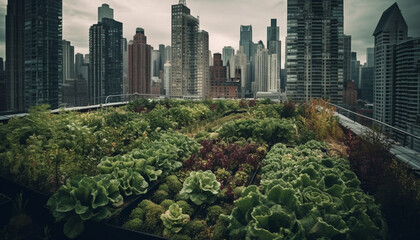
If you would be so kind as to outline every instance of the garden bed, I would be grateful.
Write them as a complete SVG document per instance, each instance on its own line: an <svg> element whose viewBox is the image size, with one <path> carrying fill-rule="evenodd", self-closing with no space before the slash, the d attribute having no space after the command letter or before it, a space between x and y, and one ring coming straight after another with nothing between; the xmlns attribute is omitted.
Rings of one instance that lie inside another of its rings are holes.
<svg viewBox="0 0 420 240"><path fill-rule="evenodd" d="M39 195L40 201L27 201L45 210L38 213L47 217L54 236L74 238L87 239L98 237L107 239L124 238L155 239L268 239L281 238L310 239L323 238L330 239L363 238L369 236L378 239L386 239L386 224L374 199L363 192L341 151L333 152L324 141L334 142L338 146L343 146L344 136L331 109L323 101L297 107L292 103L274 104L269 101L157 101L139 100L117 109L111 108L83 114L65 113L52 116L40 106L25 118L12 120L6 125L0 125L0 131L7 139L0 143L1 171L11 179L21 183L5 190ZM53 216L46 214L45 204ZM37 191L25 190L26 186ZM321 104L323 111L316 107Z"/></svg>

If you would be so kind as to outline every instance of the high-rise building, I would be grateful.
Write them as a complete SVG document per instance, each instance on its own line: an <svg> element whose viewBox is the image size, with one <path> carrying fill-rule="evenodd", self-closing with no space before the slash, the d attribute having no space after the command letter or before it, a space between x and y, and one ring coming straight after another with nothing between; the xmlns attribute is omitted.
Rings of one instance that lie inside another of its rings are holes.
<svg viewBox="0 0 420 240"><path fill-rule="evenodd" d="M278 26L277 25L277 19L271 19L271 26L268 26L267 29L267 48L270 49L270 42L273 41L277 41L279 40L280 30Z"/></svg>
<svg viewBox="0 0 420 240"><path fill-rule="evenodd" d="M363 66L361 69L361 83L360 94L361 94L359 98L363 100L367 101L371 103L373 102L373 92L374 72L374 68L372 67Z"/></svg>
<svg viewBox="0 0 420 240"><path fill-rule="evenodd" d="M197 95L206 98L210 97L210 65L209 60L210 62L209 39L209 33L203 30L200 30L197 34Z"/></svg>
<svg viewBox="0 0 420 240"><path fill-rule="evenodd" d="M267 92L268 90L268 58L269 54L267 49L263 48L263 45L259 44L257 47L257 51L256 52L254 61L255 67L254 77L255 81L255 86L253 90L254 93L261 92Z"/></svg>
<svg viewBox="0 0 420 240"><path fill-rule="evenodd" d="M241 25L240 28L240 41L239 46L242 46L245 54L246 54L248 60L249 62L253 54L254 44L253 42L252 25Z"/></svg>
<svg viewBox="0 0 420 240"><path fill-rule="evenodd" d="M106 16L99 22L90 27L89 32L89 54L90 61L88 86L89 92L89 100L90 104L96 104L103 103L108 95L121 95L123 92L123 48L122 43L123 39L122 32L122 23L110 18ZM118 98L113 98L112 101L118 101Z"/></svg>
<svg viewBox="0 0 420 240"><path fill-rule="evenodd" d="M112 8L110 8L108 4L102 4L102 6L100 7L98 7L98 23L102 22L102 19L105 18L114 19L114 12Z"/></svg>
<svg viewBox="0 0 420 240"><path fill-rule="evenodd" d="M230 79L240 79L240 86L238 96L242 98L249 97L253 97L251 90L251 84L252 86L251 79L252 79L251 74L251 67L246 54L245 55L244 49L241 45L240 47L236 54L233 58L231 58L229 73L228 75Z"/></svg>
<svg viewBox="0 0 420 240"><path fill-rule="evenodd" d="M177 97L204 97L203 86L204 86L202 81L206 81L202 75L198 76L200 74L204 74L204 71L200 71L201 60L208 63L208 33L204 32L199 32L199 22L198 18L194 17L190 14L190 10L186 5L186 0L180 0L179 4L175 5L172 5L172 42L171 46L172 48L171 89L170 96ZM206 60L199 58L206 56Z"/></svg>
<svg viewBox="0 0 420 240"><path fill-rule="evenodd" d="M3 58L0 58L0 112L4 112L7 111L6 93L6 89L5 74L3 66Z"/></svg>
<svg viewBox="0 0 420 240"><path fill-rule="evenodd" d="M343 69L344 75L343 73L344 84L346 85L347 82L351 81L351 36L349 35L344 35L344 56Z"/></svg>
<svg viewBox="0 0 420 240"><path fill-rule="evenodd" d="M269 69L268 68L269 73L268 82L268 91L274 92L280 90L280 81L281 77L280 73L281 67L281 42L279 38L280 33L280 29L277 25L277 19L271 19L271 26L267 27L267 46L269 57L268 63ZM276 62L277 66L272 65Z"/></svg>
<svg viewBox="0 0 420 240"><path fill-rule="evenodd" d="M375 38L375 48L374 53L375 57L374 67L375 65L374 90L374 108L373 117L377 120L392 125L394 122L393 118L395 114L394 107L394 97L395 91L394 87L395 75L395 69L396 51L397 43L406 40L408 36L408 27L402 15L397 3L395 3L383 13L373 34Z"/></svg>
<svg viewBox="0 0 420 240"><path fill-rule="evenodd" d="M233 47L229 46L225 46L222 51L222 61L224 66L226 66L230 60L232 56L236 55L235 54L235 51Z"/></svg>
<svg viewBox="0 0 420 240"><path fill-rule="evenodd" d="M151 88L151 63L152 47L147 44L147 38L143 28L137 28L136 33L133 38L133 41L130 41L128 54L129 56L129 93L150 94Z"/></svg>
<svg viewBox="0 0 420 240"><path fill-rule="evenodd" d="M374 67L374 48L367 48L366 55L366 61L367 67Z"/></svg>
<svg viewBox="0 0 420 240"><path fill-rule="evenodd" d="M24 10L25 27L24 32L24 78L25 110L27 110L32 106L40 104L49 104L52 109L57 109L61 103L62 97L61 91L62 77L62 11L62 0L45 0L43 1L25 1Z"/></svg>
<svg viewBox="0 0 420 240"><path fill-rule="evenodd" d="M279 67L279 58L277 54L270 54L272 55L268 55L267 67L268 73L267 79L268 83L267 88L268 92L276 92L280 90L281 88L280 84L281 70Z"/></svg>
<svg viewBox="0 0 420 240"><path fill-rule="evenodd" d="M67 80L74 79L75 77L75 70L74 51L74 46L72 46L70 41L63 40L62 44L63 52L63 82L64 84Z"/></svg>
<svg viewBox="0 0 420 240"><path fill-rule="evenodd" d="M161 61L160 57L161 59L160 51L158 50L153 50L153 48L152 47L151 58L151 65L152 73L151 71L152 77L160 78L159 77L159 66Z"/></svg>
<svg viewBox="0 0 420 240"><path fill-rule="evenodd" d="M357 53L355 52L351 52L350 69L350 71L351 81L355 83L356 89L359 89L360 87L359 83L360 71L360 61L357 60Z"/></svg>
<svg viewBox="0 0 420 240"><path fill-rule="evenodd" d="M222 54L216 53L213 58L213 66L210 67L210 79L211 91L210 98L238 98L238 89L241 83L235 80L234 78L232 82L228 77L228 67L223 64L222 58Z"/></svg>
<svg viewBox="0 0 420 240"><path fill-rule="evenodd" d="M399 42L396 48L394 92L395 101L394 102L395 114L394 121L394 125L398 128L415 134L420 132L420 122L416 121L420 118L420 37L414 38ZM401 143L406 142L410 139L404 139L405 136L402 135L398 137ZM414 142L410 142L410 144L414 144ZM419 151L420 149L414 149Z"/></svg>
<svg viewBox="0 0 420 240"><path fill-rule="evenodd" d="M58 108L61 102L62 66L62 0L31 1L19 0L8 1L8 7L6 21L6 65L6 70L7 82L6 80L8 110L18 112L26 111L32 106L39 104L48 104L53 108Z"/></svg>
<svg viewBox="0 0 420 240"><path fill-rule="evenodd" d="M9 0L7 5L6 26L6 58L7 60L5 64L6 78L5 86L6 88L6 103L8 111L24 112L25 110L24 78L24 24L25 0Z"/></svg>
<svg viewBox="0 0 420 240"><path fill-rule="evenodd" d="M85 63L83 54L79 53L78 52L75 56L75 75L76 79L77 77L81 72L81 68L84 63Z"/></svg>
<svg viewBox="0 0 420 240"><path fill-rule="evenodd" d="M313 98L318 98L331 99L331 102L338 103L342 101L343 97L343 76L344 44L343 40L344 36L343 29L343 0L288 0L288 32L286 42L287 84L287 95L296 101L308 101Z"/></svg>
<svg viewBox="0 0 420 240"><path fill-rule="evenodd" d="M166 46L165 49L165 65L167 61L172 62L172 47L170 46Z"/></svg>
<svg viewBox="0 0 420 240"><path fill-rule="evenodd" d="M123 38L122 44L123 64L123 94L128 94L129 88L128 69L128 43L126 38Z"/></svg>
<svg viewBox="0 0 420 240"><path fill-rule="evenodd" d="M169 98L170 88L171 70L172 68L170 61L167 61L164 66L164 95Z"/></svg>

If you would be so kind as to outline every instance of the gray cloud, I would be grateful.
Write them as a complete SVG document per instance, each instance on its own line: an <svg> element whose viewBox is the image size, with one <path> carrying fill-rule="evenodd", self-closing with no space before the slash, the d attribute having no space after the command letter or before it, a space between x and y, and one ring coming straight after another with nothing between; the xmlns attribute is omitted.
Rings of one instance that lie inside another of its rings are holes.
<svg viewBox="0 0 420 240"><path fill-rule="evenodd" d="M117 21L123 22L124 35L129 41L133 37L136 27L144 27L149 43L156 48L160 44L169 45L171 40L171 4L177 4L178 0L141 1L137 0L63 0L63 38L72 42L76 52L88 53L88 39L89 27L97 22L97 8L103 3L109 4L114 10L114 16ZM287 0L186 0L193 16L200 16L200 28L209 32L210 38L210 48L212 53L221 52L222 48L229 45L237 49L239 44L239 26L252 24L255 42L261 40L266 41L266 30L271 18L277 18L280 29L280 35L284 51L285 39L287 32ZM344 0L345 34L352 35L352 50L358 52L358 56L362 63L365 62L366 47L373 47L373 38L372 34L383 12L396 1L394 0ZM409 27L410 36L420 36L420 27L417 20L420 7L420 0L400 0L398 3ZM1 37L4 32L4 18L7 0L0 0L0 56L4 56L4 42Z"/></svg>

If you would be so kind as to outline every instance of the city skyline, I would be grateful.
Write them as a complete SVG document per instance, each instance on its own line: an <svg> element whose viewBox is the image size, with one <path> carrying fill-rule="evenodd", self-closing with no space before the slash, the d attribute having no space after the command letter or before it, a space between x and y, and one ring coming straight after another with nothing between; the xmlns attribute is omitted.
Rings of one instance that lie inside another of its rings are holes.
<svg viewBox="0 0 420 240"><path fill-rule="evenodd" d="M170 19L171 13L170 6L178 3L178 0L165 0L157 2L146 2L140 3L133 0L127 0L122 3L115 0L95 0L87 2L80 0L63 0L63 39L70 41L75 48L75 53L89 53L89 28L91 24L97 21L97 8L107 2L115 11L115 19L123 23L123 36L130 40L137 27L143 27L147 32L150 45L157 49L158 44L170 45L171 38ZM272 0L264 0L256 3L233 0L224 3L222 8L221 1L207 0L187 0L187 5L192 11L193 16L200 15L200 27L209 32L211 53L222 52L223 46L231 46L238 50L240 25L253 25L253 41L266 40L266 28L271 18L276 18L280 27L280 39L283 43L287 34L287 0L276 1ZM395 0L373 0L369 1L357 0L344 0L344 33L352 36L352 51L358 52L358 58L363 64L366 60L366 48L373 47L374 39L372 34L383 11L395 2ZM413 0L397 1L409 27L409 36L420 36L420 27L416 19L417 10L420 6L420 2ZM7 0L0 0L0 57L5 58L5 20ZM282 51L282 58L284 63L284 51Z"/></svg>

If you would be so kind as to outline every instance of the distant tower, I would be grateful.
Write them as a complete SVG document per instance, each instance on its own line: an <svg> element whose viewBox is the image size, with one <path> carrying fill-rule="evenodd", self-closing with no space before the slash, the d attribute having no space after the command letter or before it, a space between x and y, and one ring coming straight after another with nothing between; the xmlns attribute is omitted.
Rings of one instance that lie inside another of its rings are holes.
<svg viewBox="0 0 420 240"><path fill-rule="evenodd" d="M123 38L122 31L123 27L122 23L110 18L109 15L102 18L98 17L99 22L91 26L89 30L89 64L90 62L88 83L89 95L89 104L96 104L103 103L108 95L121 95L123 92ZM101 9L100 7L98 13L103 16L101 13ZM109 6L104 7L109 9ZM118 100L114 98L113 100Z"/></svg>
<svg viewBox="0 0 420 240"><path fill-rule="evenodd" d="M183 4L184 6L188 6L186 4L186 0L180 0L179 3L179 4Z"/></svg>
<svg viewBox="0 0 420 240"><path fill-rule="evenodd" d="M342 102L343 95L343 65L344 59L343 4L343 0L319 0L315 1L307 0L288 0L288 14L286 46L287 91L287 95L291 97L294 101L309 101L313 98L318 98L331 99L331 103L338 103Z"/></svg>
<svg viewBox="0 0 420 240"><path fill-rule="evenodd" d="M110 8L108 4L102 4L102 6L100 7L98 7L98 22L102 22L103 17L104 18L108 18L113 19L114 17L114 10L111 8Z"/></svg>
<svg viewBox="0 0 420 240"><path fill-rule="evenodd" d="M152 69L150 65L151 63L151 46L147 44L147 38L143 28L137 28L136 33L128 47L129 63L129 93L150 94L151 86L151 71Z"/></svg>
<svg viewBox="0 0 420 240"><path fill-rule="evenodd" d="M396 49L398 43L407 39L408 35L408 27L402 15L397 3L395 3L384 12L373 34L375 38L374 63L374 95L374 107L373 116L375 119L391 125L394 125L394 104L395 88L394 84L395 78L395 71Z"/></svg>
<svg viewBox="0 0 420 240"><path fill-rule="evenodd" d="M198 89L202 83L198 83L198 57L199 55L198 48L203 46L199 46L199 37L204 37L199 34L199 20L190 14L190 9L185 5L185 1L180 1L180 3L176 5L172 5L172 20L171 37L172 45L172 63L171 61L172 68L171 75L170 96L177 97L193 96L200 97ZM205 51L200 52L205 54Z"/></svg>

